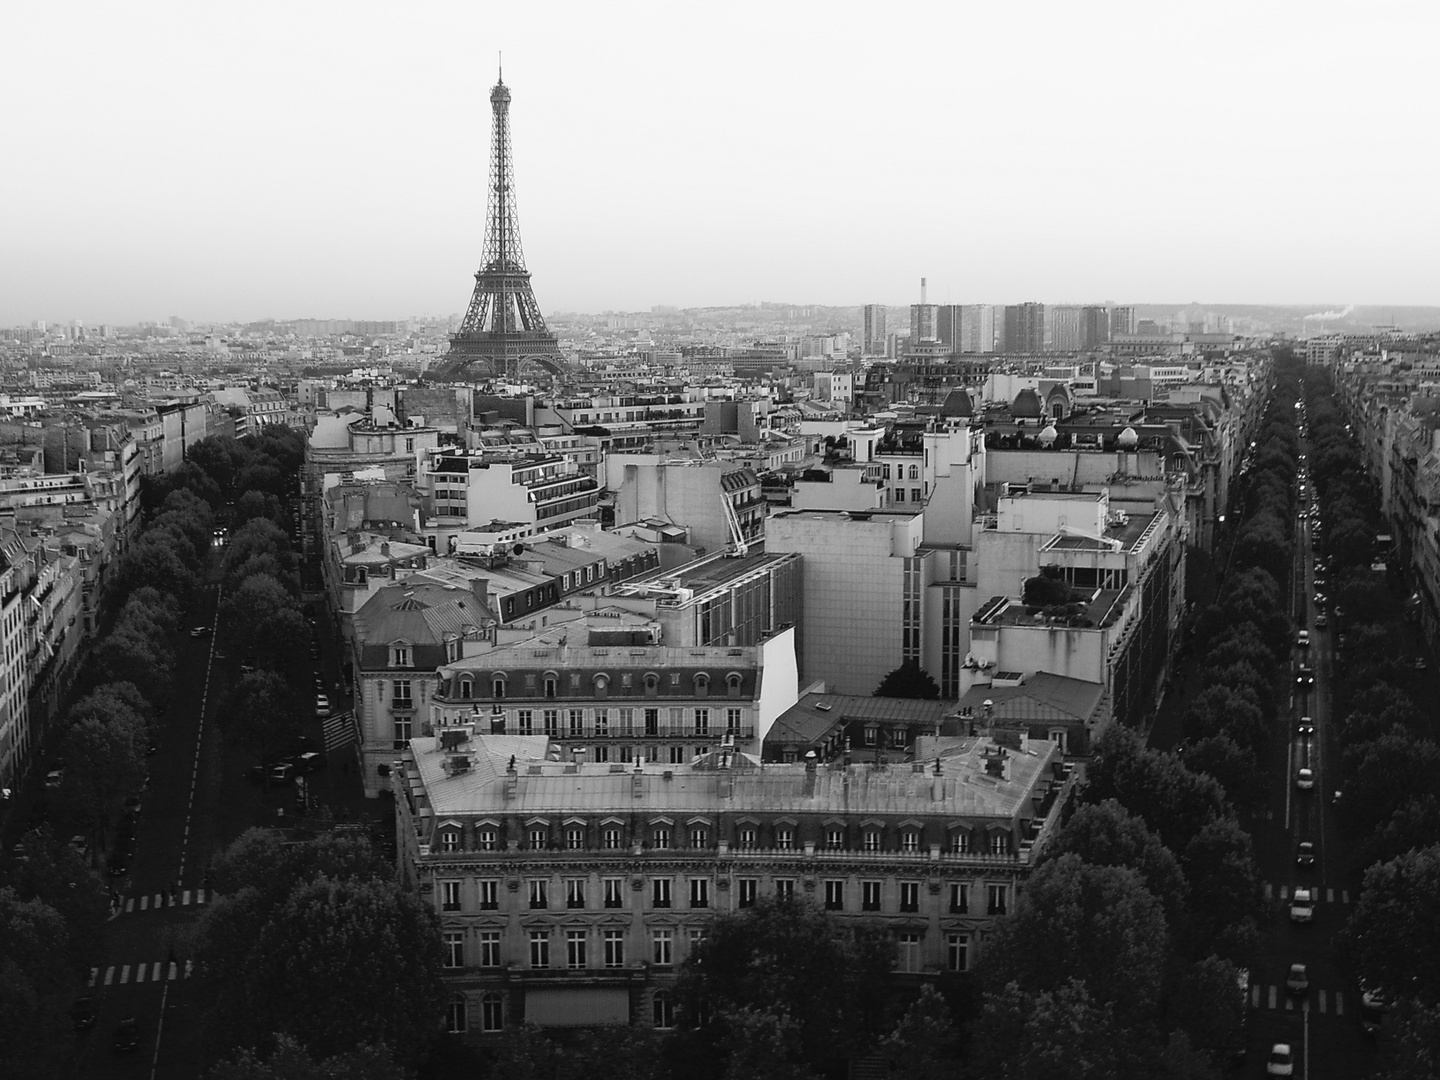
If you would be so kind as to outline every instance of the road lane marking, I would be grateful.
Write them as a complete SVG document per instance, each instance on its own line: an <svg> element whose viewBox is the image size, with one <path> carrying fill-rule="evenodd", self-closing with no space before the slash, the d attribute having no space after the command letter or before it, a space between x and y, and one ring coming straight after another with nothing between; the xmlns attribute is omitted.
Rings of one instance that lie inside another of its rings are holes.
<svg viewBox="0 0 1440 1080"><path fill-rule="evenodd" d="M92 967L87 985L88 988L95 988L100 969L97 967Z"/></svg>
<svg viewBox="0 0 1440 1080"><path fill-rule="evenodd" d="M134 896L126 900L125 909L126 913L133 912L136 902Z"/></svg>
<svg viewBox="0 0 1440 1080"><path fill-rule="evenodd" d="M1269 882L1264 883L1264 899L1269 900L1273 899L1273 885Z"/></svg>
<svg viewBox="0 0 1440 1080"><path fill-rule="evenodd" d="M1350 903L1348 892L1348 890L1342 890L1342 902L1346 904Z"/></svg>
<svg viewBox="0 0 1440 1080"><path fill-rule="evenodd" d="M107 968L102 985L108 987L112 984L116 971L115 965L111 965Z"/></svg>
<svg viewBox="0 0 1440 1080"><path fill-rule="evenodd" d="M1268 1009L1275 1009L1277 1003L1276 999L1277 995L1277 989L1275 985L1268 986Z"/></svg>
<svg viewBox="0 0 1440 1080"><path fill-rule="evenodd" d="M1333 903L1335 898L1335 891L1333 887L1326 889L1327 895L1327 902Z"/></svg>
<svg viewBox="0 0 1440 1080"><path fill-rule="evenodd" d="M1326 1013L1327 999L1327 991L1321 988L1318 992L1318 1003L1319 1007L1318 1011L1322 1014Z"/></svg>
<svg viewBox="0 0 1440 1080"><path fill-rule="evenodd" d="M1260 984L1254 984L1251 986L1250 999L1252 1008L1258 1008L1260 1004L1261 987Z"/></svg>
<svg viewBox="0 0 1440 1080"><path fill-rule="evenodd" d="M1288 885L1282 885L1279 890L1279 898L1282 900L1288 899L1289 889Z"/></svg>
<svg viewBox="0 0 1440 1080"><path fill-rule="evenodd" d="M144 911L148 909L149 897L148 895L140 897L140 910Z"/></svg>

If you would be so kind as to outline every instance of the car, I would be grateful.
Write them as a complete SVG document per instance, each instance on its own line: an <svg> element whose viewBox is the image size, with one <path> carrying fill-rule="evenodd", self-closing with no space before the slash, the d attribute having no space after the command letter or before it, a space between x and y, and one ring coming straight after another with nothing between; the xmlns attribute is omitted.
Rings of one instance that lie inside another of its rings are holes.
<svg viewBox="0 0 1440 1080"><path fill-rule="evenodd" d="M1324 629L1328 627L1328 619L1324 611L1317 614L1315 621L1315 625L1317 629Z"/></svg>
<svg viewBox="0 0 1440 1080"><path fill-rule="evenodd" d="M1314 786L1314 777L1313 770L1307 767L1302 767L1297 771L1295 784L1297 788L1301 790L1311 790Z"/></svg>
<svg viewBox="0 0 1440 1080"><path fill-rule="evenodd" d="M1297 635L1296 643L1299 648L1308 648L1310 644L1310 639L1308 630L1300 630Z"/></svg>
<svg viewBox="0 0 1440 1080"><path fill-rule="evenodd" d="M324 718L331 715L331 707L327 696L323 694L317 694L315 697L314 709L315 717Z"/></svg>
<svg viewBox="0 0 1440 1080"><path fill-rule="evenodd" d="M311 751L299 754L295 759L295 766L297 773L304 775L325 769L327 762L324 753Z"/></svg>
<svg viewBox="0 0 1440 1080"><path fill-rule="evenodd" d="M1313 890L1307 887L1296 887L1292 893L1289 911L1289 916L1292 922L1301 923L1309 923L1313 920L1315 898Z"/></svg>
<svg viewBox="0 0 1440 1080"><path fill-rule="evenodd" d="M1308 993L1309 983L1306 963L1291 963L1286 982L1287 989L1292 995L1303 996Z"/></svg>
<svg viewBox="0 0 1440 1080"><path fill-rule="evenodd" d="M112 1044L115 1052L128 1052L133 1051L139 1046L140 1038L138 1020L132 1016L121 1020L114 1030Z"/></svg>
<svg viewBox="0 0 1440 1080"><path fill-rule="evenodd" d="M1296 862L1298 866L1305 867L1313 866L1315 861L1315 850L1313 841L1302 841L1298 844L1297 851Z"/></svg>
<svg viewBox="0 0 1440 1080"><path fill-rule="evenodd" d="M192 638L201 638L207 636L211 631L208 626L196 626L191 629L189 633Z"/></svg>
<svg viewBox="0 0 1440 1080"><path fill-rule="evenodd" d="M1328 598L1325 593L1317 591L1314 595L1314 601L1317 606L1323 605L1327 602Z"/></svg>
<svg viewBox="0 0 1440 1080"><path fill-rule="evenodd" d="M1318 590L1322 590L1326 587L1327 583L1326 579L1322 575L1317 575L1313 580L1314 587Z"/></svg>
<svg viewBox="0 0 1440 1080"><path fill-rule="evenodd" d="M1426 660L1423 657L1417 656L1414 661L1413 666L1414 670L1419 671L1426 671L1428 667Z"/></svg>
<svg viewBox="0 0 1440 1080"><path fill-rule="evenodd" d="M1384 1015L1391 1007L1388 997L1377 987L1371 987L1362 980L1360 984L1361 998L1361 1029L1367 1035L1373 1037L1378 1035L1382 1027Z"/></svg>
<svg viewBox="0 0 1440 1080"><path fill-rule="evenodd" d="M254 673L257 668L257 661L255 655L248 655L243 658L240 667L241 674L247 674Z"/></svg>
<svg viewBox="0 0 1440 1080"><path fill-rule="evenodd" d="M96 1003L93 996L87 995L76 999L72 1004L70 1014L74 1030L78 1032L92 1029L96 1022Z"/></svg>
<svg viewBox="0 0 1440 1080"><path fill-rule="evenodd" d="M62 784L64 779L64 771L61 769L55 769L47 773L45 784L46 788L53 789L59 788Z"/></svg>
<svg viewBox="0 0 1440 1080"><path fill-rule="evenodd" d="M154 756L159 750L159 744L154 740L147 742L146 749L146 756Z"/></svg>
<svg viewBox="0 0 1440 1080"><path fill-rule="evenodd" d="M124 806L127 811L132 811L138 815L142 806L142 799L140 793L133 793L125 798Z"/></svg>
<svg viewBox="0 0 1440 1080"><path fill-rule="evenodd" d="M115 878L123 877L128 872L129 856L118 851L112 856L109 864L108 873L110 877Z"/></svg>
<svg viewBox="0 0 1440 1080"><path fill-rule="evenodd" d="M282 761L273 765L270 769L270 779L272 783L278 784L282 784L288 781L294 773L294 765L289 761Z"/></svg>
<svg viewBox="0 0 1440 1080"><path fill-rule="evenodd" d="M1297 668L1295 680L1297 686L1303 688L1308 688L1314 686L1314 672L1312 668L1307 665L1302 665Z"/></svg>
<svg viewBox="0 0 1440 1080"><path fill-rule="evenodd" d="M1308 737L1314 734L1315 728L1311 717L1307 716L1302 716L1297 725L1297 734L1303 737Z"/></svg>
<svg viewBox="0 0 1440 1080"><path fill-rule="evenodd" d="M1274 1043L1272 1047L1266 1065L1266 1076L1294 1076L1294 1064L1292 1046L1287 1043Z"/></svg>

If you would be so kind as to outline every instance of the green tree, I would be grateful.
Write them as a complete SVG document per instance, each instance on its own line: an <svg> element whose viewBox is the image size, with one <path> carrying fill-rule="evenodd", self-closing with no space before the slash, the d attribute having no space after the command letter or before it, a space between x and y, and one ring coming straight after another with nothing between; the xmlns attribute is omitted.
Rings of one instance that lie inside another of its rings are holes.
<svg viewBox="0 0 1440 1080"><path fill-rule="evenodd" d="M236 894L245 889L255 889L272 904L279 904L297 885L322 875L332 880L383 878L391 875L392 869L364 837L322 833L302 843L294 843L271 829L253 828L244 833L213 858L210 869L211 886L222 895Z"/></svg>
<svg viewBox="0 0 1440 1080"><path fill-rule="evenodd" d="M872 695L878 697L901 698L932 700L939 697L940 692L938 684L915 660L907 660L899 667L888 672Z"/></svg>
<svg viewBox="0 0 1440 1080"><path fill-rule="evenodd" d="M256 1031L290 1034L319 1057L333 1057L363 1043L380 1040L394 1047L397 1061L417 1063L434 1035L442 1003L440 931L435 913L393 881L318 878L296 887L261 928L245 961L243 1008Z"/></svg>
<svg viewBox="0 0 1440 1080"><path fill-rule="evenodd" d="M297 609L297 602L279 581L266 575L258 575L247 579L227 597L224 607L232 638L240 647L250 651L262 644L261 627L281 611Z"/></svg>
<svg viewBox="0 0 1440 1080"><path fill-rule="evenodd" d="M1420 1004L1402 998L1386 1018L1379 1070L1373 1075L1375 1080L1434 1080L1440 1060L1440 1007Z"/></svg>
<svg viewBox="0 0 1440 1080"><path fill-rule="evenodd" d="M1264 744L1268 726L1263 712L1253 699L1231 684L1210 683L1194 699L1182 718L1182 730L1187 739L1199 740L1227 734L1253 750L1255 741Z"/></svg>
<svg viewBox="0 0 1440 1080"><path fill-rule="evenodd" d="M1239 967L1231 961L1212 954L1184 967L1177 980L1169 1012L1186 1034L1191 1046L1206 1053L1213 1064L1221 1065L1233 1050L1245 1044L1243 1020L1247 1003L1239 987Z"/></svg>
<svg viewBox="0 0 1440 1080"><path fill-rule="evenodd" d="M21 900L12 888L0 888L0 1075L26 1080L73 1075L73 1043L66 1014L73 975L68 962L69 950L67 927L60 913L38 899Z"/></svg>
<svg viewBox="0 0 1440 1080"><path fill-rule="evenodd" d="M1347 776L1345 807L1346 813L1366 827L1374 827L1390 819L1410 799L1429 794L1440 795L1440 746L1428 739L1418 737L1397 724L1388 732L1368 742L1351 745L1344 750L1342 758Z"/></svg>
<svg viewBox="0 0 1440 1080"><path fill-rule="evenodd" d="M1229 802L1239 808L1253 809L1260 805L1265 795L1265 776L1258 763L1254 752L1245 750L1230 735L1222 733L1202 739L1192 744L1185 755L1186 767L1194 772L1211 776L1221 785Z"/></svg>
<svg viewBox="0 0 1440 1080"><path fill-rule="evenodd" d="M1434 793L1425 793L1408 799L1368 837L1364 845L1364 860L1367 865L1393 859L1407 852L1428 846L1440 835L1440 801Z"/></svg>
<svg viewBox="0 0 1440 1080"><path fill-rule="evenodd" d="M1160 901L1148 890L1138 872L1125 867L1091 865L1074 854L1047 861L1034 870L1012 916L999 922L990 936L980 966L985 986L995 991L1013 981L1030 993L1058 992L1072 979L1084 984L1097 1004L1112 1006L1116 1021L1127 1029L1146 1030L1157 1020L1170 938Z"/></svg>
<svg viewBox="0 0 1440 1080"><path fill-rule="evenodd" d="M104 682L130 681L153 707L162 708L168 703L173 687L174 656L166 642L153 638L134 625L119 627L101 639L93 654L94 666L97 676Z"/></svg>
<svg viewBox="0 0 1440 1080"><path fill-rule="evenodd" d="M275 1049L264 1058L251 1049L240 1050L211 1068L205 1075L205 1080L407 1080L412 1074L394 1062L388 1049L382 1045L365 1044L330 1058L317 1060L292 1036L282 1034L275 1037Z"/></svg>
<svg viewBox="0 0 1440 1080"><path fill-rule="evenodd" d="M222 725L237 743L266 763L301 730L306 714L305 703L293 685L273 671L255 671L241 677L218 715Z"/></svg>
<svg viewBox="0 0 1440 1080"><path fill-rule="evenodd" d="M117 562L110 588L115 595L124 597L143 587L149 587L174 596L183 604L189 602L197 586L195 575L169 539L163 536L151 539L143 535Z"/></svg>
<svg viewBox="0 0 1440 1080"><path fill-rule="evenodd" d="M1141 1056L1136 1045L1144 1036L1117 1023L1112 1005L1097 998L1082 980L1072 978L1063 980L1055 989L1031 990L1015 980L985 995L984 1007L973 1036L972 1074L1004 1080L1051 1080L1059 1076L1098 1080L1126 1075L1123 1069L1126 1058Z"/></svg>
<svg viewBox="0 0 1440 1080"><path fill-rule="evenodd" d="M955 1075L959 1056L958 1033L951 1012L944 999L932 983L924 983L919 995L900 1018L894 1029L881 1043L881 1050L889 1064L889 1075L897 1080L947 1080Z"/></svg>
<svg viewBox="0 0 1440 1080"><path fill-rule="evenodd" d="M238 530L252 520L259 519L267 520L283 530L288 526L290 516L279 498L268 491L248 490L237 499L231 518L231 529Z"/></svg>
<svg viewBox="0 0 1440 1080"><path fill-rule="evenodd" d="M1340 941L1342 951L1367 985L1380 987L1394 997L1413 998L1426 1007L1440 1006L1440 975L1433 958L1440 954L1440 845L1432 845L1370 867L1364 875L1363 889Z"/></svg>
<svg viewBox="0 0 1440 1080"><path fill-rule="evenodd" d="M10 867L7 880L20 901L39 900L60 914L66 925L69 969L76 975L84 973L102 946L108 907L106 892L81 855L59 837L49 825L42 825L24 835L25 858L16 860Z"/></svg>
<svg viewBox="0 0 1440 1080"><path fill-rule="evenodd" d="M1092 764L1087 771L1085 801L1099 802L1112 798L1144 821L1172 851L1182 850L1207 823L1230 814L1223 790L1213 777L1189 770L1175 755L1147 749L1137 732L1115 724L1096 742Z"/></svg>
<svg viewBox="0 0 1440 1080"><path fill-rule="evenodd" d="M113 813L125 795L139 784L143 775L145 730L130 711L117 709L107 721L91 714L69 726L62 743L67 765L61 794L87 831L95 856L104 847Z"/></svg>
<svg viewBox="0 0 1440 1080"><path fill-rule="evenodd" d="M885 1030L885 985L894 959L893 946L885 932L869 924L836 920L806 905L791 903L763 903L745 911L716 917L705 940L695 949L683 967L677 992L683 1011L695 1017L702 1001L713 1020L699 1036L713 1051L711 1065L723 1062L731 1049L733 1027L726 1017L756 1014L790 1018L794 1025L791 1062L818 1070L868 1044Z"/></svg>

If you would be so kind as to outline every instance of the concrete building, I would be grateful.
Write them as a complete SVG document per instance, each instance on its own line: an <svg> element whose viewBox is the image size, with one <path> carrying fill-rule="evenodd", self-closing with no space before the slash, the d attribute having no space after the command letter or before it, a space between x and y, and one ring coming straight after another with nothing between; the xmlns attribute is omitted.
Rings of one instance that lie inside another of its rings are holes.
<svg viewBox="0 0 1440 1080"><path fill-rule="evenodd" d="M440 916L450 1032L479 1042L516 1026L631 1025L666 1030L677 1024L674 978L717 914L745 910L764 898L807 899L842 919L878 920L894 929L897 979L964 972L972 966L988 928L1012 909L1024 880L1057 827L1073 781L1054 743L1030 744L1021 732L996 728L991 737L928 740L925 761L902 765L763 764L725 744L684 762L607 761L570 753L552 736L512 734L510 708L505 734L490 733L485 703L477 722L447 723L396 754L395 778L400 877ZM711 668L704 659L682 656L655 671L662 683L674 672L692 693L690 674ZM567 687L570 664L554 661L557 686ZM575 672L584 683L612 657ZM690 708L710 709L704 696L688 701ZM447 675L449 688L468 675ZM558 730L569 720L557 709Z"/></svg>
<svg viewBox="0 0 1440 1080"><path fill-rule="evenodd" d="M867 357L883 357L887 355L887 308L881 304L867 304L862 309L862 354Z"/></svg>
<svg viewBox="0 0 1440 1080"><path fill-rule="evenodd" d="M1007 305L1004 309L1004 323L1001 352L1017 354L1038 354L1045 350L1045 304L1027 302L1019 305Z"/></svg>
<svg viewBox="0 0 1440 1080"><path fill-rule="evenodd" d="M649 601L665 642L684 647L727 646L753 646L787 626L796 625L801 619L802 558L798 553L767 553L742 555L711 554L673 570L651 574L617 586L605 602L637 611L633 601Z"/></svg>
<svg viewBox="0 0 1440 1080"><path fill-rule="evenodd" d="M543 453L495 455L438 448L423 455L418 483L422 509L421 530L437 552L448 554L457 535L485 527L494 520L521 526L523 537L560 528L580 520L597 518L600 486L595 477L582 472L572 459Z"/></svg>
<svg viewBox="0 0 1440 1080"><path fill-rule="evenodd" d="M681 523L689 528L689 542L712 553L737 544L752 545L764 539L766 506L759 477L753 470L734 466L726 462L688 457L665 458L657 454L613 453L606 460L606 488L614 493L614 519L617 527L652 518Z"/></svg>

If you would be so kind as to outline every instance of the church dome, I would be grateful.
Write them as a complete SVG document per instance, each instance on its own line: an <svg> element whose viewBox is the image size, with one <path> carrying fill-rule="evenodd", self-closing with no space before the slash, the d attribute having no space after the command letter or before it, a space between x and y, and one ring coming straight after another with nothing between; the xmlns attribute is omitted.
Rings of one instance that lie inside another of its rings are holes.
<svg viewBox="0 0 1440 1080"><path fill-rule="evenodd" d="M1039 434L1038 439L1041 445L1048 448L1054 444L1058 437L1058 433L1052 422L1044 428Z"/></svg>
<svg viewBox="0 0 1440 1080"><path fill-rule="evenodd" d="M1012 405L1012 415L1017 418L1038 418L1043 415L1043 408L1039 397L1035 390L1027 387L1017 394Z"/></svg>
<svg viewBox="0 0 1440 1080"><path fill-rule="evenodd" d="M1117 436L1117 445L1123 449L1134 449L1138 444L1138 435L1132 427L1127 427Z"/></svg>

